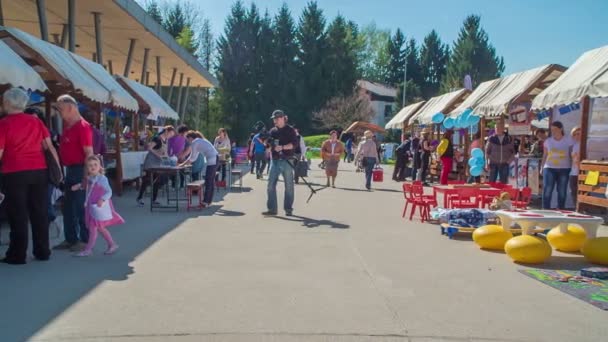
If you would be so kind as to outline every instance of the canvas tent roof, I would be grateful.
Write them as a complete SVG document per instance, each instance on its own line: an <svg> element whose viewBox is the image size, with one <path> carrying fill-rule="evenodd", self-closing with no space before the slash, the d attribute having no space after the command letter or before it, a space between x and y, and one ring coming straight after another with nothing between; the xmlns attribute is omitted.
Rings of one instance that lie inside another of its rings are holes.
<svg viewBox="0 0 608 342"><path fill-rule="evenodd" d="M461 114L464 110L468 109L472 109L476 107L479 103L485 99L487 95L491 93L494 88L499 84L501 79L495 79L488 81L484 82L477 86L477 88L458 106L452 111L448 114L452 116L457 116Z"/></svg>
<svg viewBox="0 0 608 342"><path fill-rule="evenodd" d="M562 75L566 68L560 65L550 64L522 72L509 75L500 79L500 81L473 109L475 113L485 117L495 117L505 113L512 103L531 100L549 85Z"/></svg>
<svg viewBox="0 0 608 342"><path fill-rule="evenodd" d="M121 85L123 85L131 95L137 98L150 108L142 108L142 110L149 109L149 113L145 114L151 114L150 119L154 120L158 117L168 118L178 120L179 116L153 89L140 83L116 74L115 77Z"/></svg>
<svg viewBox="0 0 608 342"><path fill-rule="evenodd" d="M16 87L22 87L26 89L45 91L48 89L44 82L37 72L31 67L18 55L9 47L5 43L0 40L0 66L0 84L9 84Z"/></svg>
<svg viewBox="0 0 608 342"><path fill-rule="evenodd" d="M138 110L137 101L131 96L104 70L102 66L70 52L62 48L39 39L29 34L14 28L3 28L0 32L3 41L24 59L32 60L42 59L49 65L48 69L43 65L36 67L43 78L55 81L67 80L75 90L80 91L82 95L96 102L103 103L111 103L116 106L134 111ZM57 73L62 80L53 78L53 73Z"/></svg>
<svg viewBox="0 0 608 342"><path fill-rule="evenodd" d="M369 130L375 133L384 133L385 131L383 128L377 125L368 122L360 121L356 121L347 128L343 133L351 133L353 132L357 133L361 133L367 130Z"/></svg>
<svg viewBox="0 0 608 342"><path fill-rule="evenodd" d="M413 115L424 105L425 101L421 101L407 106L403 108L385 125L385 129L402 129L403 123L407 122L409 118Z"/></svg>
<svg viewBox="0 0 608 342"><path fill-rule="evenodd" d="M465 88L455 91L431 98L424 105L416 114L409 119L409 124L412 124L416 120L423 124L428 124L432 122L433 115L440 112L445 113L445 111L449 111L455 106L462 102L470 92L470 91Z"/></svg>
<svg viewBox="0 0 608 342"><path fill-rule="evenodd" d="M565 105L580 101L583 96L598 97L604 97L608 96L608 45L594 50L587 51L577 59L564 74L535 98L532 104L532 109L546 109L558 105Z"/></svg>

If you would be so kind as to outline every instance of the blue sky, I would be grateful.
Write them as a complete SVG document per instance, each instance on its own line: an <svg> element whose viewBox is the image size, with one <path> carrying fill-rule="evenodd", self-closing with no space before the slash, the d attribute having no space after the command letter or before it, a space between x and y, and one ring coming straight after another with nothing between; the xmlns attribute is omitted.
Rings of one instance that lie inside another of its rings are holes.
<svg viewBox="0 0 608 342"><path fill-rule="evenodd" d="M374 21L378 27L393 30L400 28L409 36L419 41L432 29L436 29L444 41L450 44L456 39L463 20L469 14L478 14L482 16L482 23L498 53L505 58L506 74L520 71L546 64L555 63L568 66L585 51L608 44L608 0L484 0L421 0L318 0L319 5L330 19L339 13L363 26ZM192 0L200 6L205 16L211 20L216 34L223 31L224 21L229 13L233 0ZM268 8L272 16L283 2L287 2L296 21L308 0L254 0L261 9Z"/></svg>

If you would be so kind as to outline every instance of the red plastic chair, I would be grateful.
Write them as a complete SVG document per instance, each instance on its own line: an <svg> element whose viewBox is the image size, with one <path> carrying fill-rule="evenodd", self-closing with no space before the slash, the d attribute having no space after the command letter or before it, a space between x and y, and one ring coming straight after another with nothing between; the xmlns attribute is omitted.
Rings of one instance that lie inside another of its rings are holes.
<svg viewBox="0 0 608 342"><path fill-rule="evenodd" d="M405 217L408 207L411 202L412 204L414 200L412 194L412 184L410 183L404 183L402 187L405 201L404 209L402 215L403 219Z"/></svg>
<svg viewBox="0 0 608 342"><path fill-rule="evenodd" d="M419 209L421 222L428 221L430 217L430 211L432 206L436 206L437 203L433 196L424 195L424 189L422 185L413 184L412 187L411 195L413 205L410 214L410 220L412 220L417 207Z"/></svg>
<svg viewBox="0 0 608 342"><path fill-rule="evenodd" d="M491 187L499 189L509 188L507 187L513 187L509 184L507 184L499 182L490 182L488 183Z"/></svg>
<svg viewBox="0 0 608 342"><path fill-rule="evenodd" d="M527 209L531 201L532 193L532 189L529 187L523 187L525 188L521 189L520 196L519 200L512 200L512 203L515 208L523 209Z"/></svg>
<svg viewBox="0 0 608 342"><path fill-rule="evenodd" d="M510 187L508 188L503 189L503 192L505 192L509 193L510 198L512 202L512 203L519 200L519 189Z"/></svg>
<svg viewBox="0 0 608 342"><path fill-rule="evenodd" d="M471 188L464 188L459 190L458 194L456 196L452 196L450 200L451 202L450 207L455 209L474 208L479 208L479 199L478 197L479 193L477 189Z"/></svg>
<svg viewBox="0 0 608 342"><path fill-rule="evenodd" d="M463 180L448 180L448 185L460 185L465 184L467 183Z"/></svg>

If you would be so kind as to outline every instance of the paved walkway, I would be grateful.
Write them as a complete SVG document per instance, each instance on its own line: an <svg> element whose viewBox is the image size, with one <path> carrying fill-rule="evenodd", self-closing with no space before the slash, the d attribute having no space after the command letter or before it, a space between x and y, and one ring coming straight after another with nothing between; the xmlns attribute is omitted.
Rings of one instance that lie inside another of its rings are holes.
<svg viewBox="0 0 608 342"><path fill-rule="evenodd" d="M608 313L517 273L523 267L512 263L504 254L479 251L469 239L449 240L439 234L437 227L401 219L402 197L397 183L386 181L371 193L363 191L362 175L355 173L350 165L344 165L338 179L338 189L321 190L307 205L308 190L304 185L297 186L296 217L263 218L260 214L265 205L265 183L249 176L245 179L246 192L229 194L210 210L202 213L153 213L135 206L133 191L117 200L118 208L128 221L127 225L112 230L121 247L118 254L108 257L101 255L104 245L99 241L96 255L88 259L73 258L66 253L55 253L49 263L32 262L22 267L0 266L0 340L79 341L471 341L602 341L608 334ZM583 265L582 257L556 253L545 268L579 267ZM313 171L310 180L324 184L321 171Z"/></svg>

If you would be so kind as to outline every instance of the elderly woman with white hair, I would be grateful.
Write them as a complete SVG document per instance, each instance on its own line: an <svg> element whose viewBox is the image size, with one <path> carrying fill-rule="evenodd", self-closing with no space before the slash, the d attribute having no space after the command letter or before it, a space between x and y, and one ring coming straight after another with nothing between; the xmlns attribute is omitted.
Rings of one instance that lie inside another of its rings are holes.
<svg viewBox="0 0 608 342"><path fill-rule="evenodd" d="M372 173L374 166L380 162L378 155L377 146L373 139L373 133L369 130L364 132L365 141L359 144L357 153L355 157L355 161L358 161L361 157L364 170L365 168L366 186L365 184L367 190L371 190Z"/></svg>
<svg viewBox="0 0 608 342"><path fill-rule="evenodd" d="M18 88L12 88L3 93L3 108L7 116L0 121L0 159L2 163L1 169L6 194L7 214L10 227L10 245L2 262L10 264L25 264L27 260L28 236L28 224L31 223L33 247L33 255L38 260L48 260L51 253L49 245L49 225L47 213L47 195L48 179L47 166L44 150L49 150L58 163L58 156L52 144L49 132L42 122L36 117L23 113L30 98L26 92Z"/></svg>

